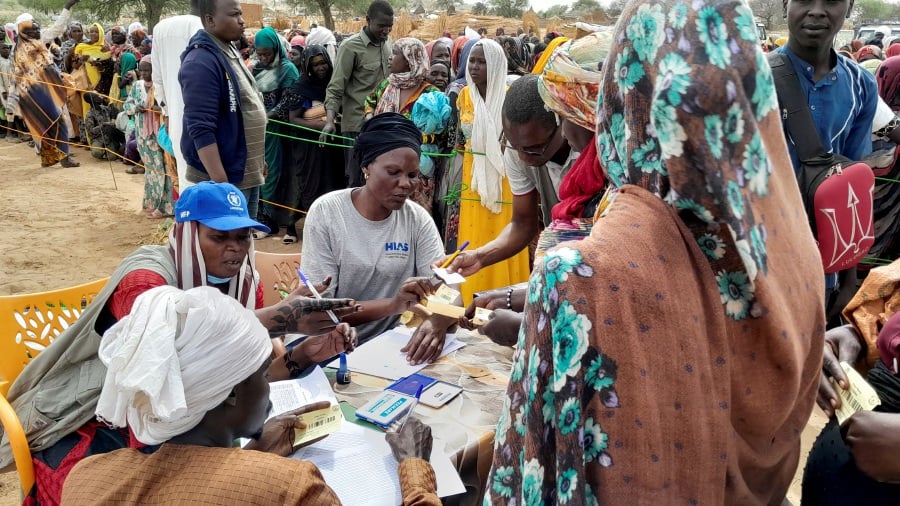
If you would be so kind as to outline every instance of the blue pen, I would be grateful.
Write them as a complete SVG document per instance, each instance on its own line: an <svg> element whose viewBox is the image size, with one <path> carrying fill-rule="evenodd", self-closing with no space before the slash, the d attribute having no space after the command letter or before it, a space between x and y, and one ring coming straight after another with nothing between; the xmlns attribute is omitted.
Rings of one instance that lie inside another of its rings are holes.
<svg viewBox="0 0 900 506"><path fill-rule="evenodd" d="M417 391L413 400L409 408L403 416L400 422L398 427L396 428L396 432L400 432L408 420L419 401L424 385L419 384Z"/></svg>
<svg viewBox="0 0 900 506"><path fill-rule="evenodd" d="M311 282L304 274L300 268L298 268L297 272L301 282L308 288L315 298L321 300L322 298ZM328 314L335 325L339 325L340 321L332 310L326 310L327 315Z"/></svg>

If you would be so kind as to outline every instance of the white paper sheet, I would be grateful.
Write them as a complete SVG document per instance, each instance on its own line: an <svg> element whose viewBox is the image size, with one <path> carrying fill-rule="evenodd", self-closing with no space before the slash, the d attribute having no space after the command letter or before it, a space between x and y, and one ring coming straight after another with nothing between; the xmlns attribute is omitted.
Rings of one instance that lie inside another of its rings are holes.
<svg viewBox="0 0 900 506"><path fill-rule="evenodd" d="M270 398L272 405L269 418L282 413L313 403L321 401L327 401L332 404L337 404L337 400L329 382L323 370L319 367L315 367L311 373L301 378L274 382L270 383Z"/></svg>
<svg viewBox="0 0 900 506"><path fill-rule="evenodd" d="M402 499L397 470L399 466L381 432L344 421L341 431L332 434L314 445L300 449L291 456L296 459L310 461L318 467L327 483L335 492L343 504L373 506L392 506L400 504ZM435 440L430 461L435 472L438 486L437 494L441 497L465 493L465 487L448 457L441 451L443 444Z"/></svg>
<svg viewBox="0 0 900 506"><path fill-rule="evenodd" d="M393 380L413 374L423 369L429 364L411 365L407 362L406 353L400 351L407 343L411 336L411 329L399 327L387 331L369 341L348 355L348 368L352 371ZM463 342L456 339L456 335L452 333L447 333L441 357L465 346ZM336 359L327 365L331 368L339 368L339 363Z"/></svg>

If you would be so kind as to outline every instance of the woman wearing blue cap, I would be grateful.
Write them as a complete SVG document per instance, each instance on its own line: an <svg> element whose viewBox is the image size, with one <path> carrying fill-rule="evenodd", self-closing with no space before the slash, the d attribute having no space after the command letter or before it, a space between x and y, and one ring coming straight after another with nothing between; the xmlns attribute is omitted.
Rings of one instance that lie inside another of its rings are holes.
<svg viewBox="0 0 900 506"><path fill-rule="evenodd" d="M88 456L138 444L127 430L114 430L94 420L94 412L106 370L97 354L101 334L129 313L136 298L153 287L168 285L185 290L199 286L214 286L254 311L273 338L291 331L314 335L286 353L280 345L270 368L270 381L299 376L309 366L355 348L356 332L345 323L335 326L324 311L333 310L341 317L358 310L351 299L315 299L303 297L299 289L274 306L262 308L263 295L253 263L252 229L268 231L267 227L250 218L243 193L232 184L205 182L186 188L175 205L175 223L170 232L168 245L143 246L124 259L104 288L76 321L24 369L12 386L7 397L23 422L35 462L36 484L31 494L41 503L58 503L63 482L74 464ZM10 449L5 441L0 448L0 463L8 460Z"/></svg>

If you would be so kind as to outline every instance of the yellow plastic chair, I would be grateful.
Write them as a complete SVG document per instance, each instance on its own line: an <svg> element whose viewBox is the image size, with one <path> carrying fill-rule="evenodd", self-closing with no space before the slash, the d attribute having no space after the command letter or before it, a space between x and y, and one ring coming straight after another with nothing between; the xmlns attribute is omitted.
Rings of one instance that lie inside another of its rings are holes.
<svg viewBox="0 0 900 506"><path fill-rule="evenodd" d="M41 352L72 323L80 316L84 309L108 282L108 277L103 279L69 288L39 293L8 296L0 296L0 421L10 441L23 493L27 495L34 483L34 470L28 442L23 428L14 410L7 400L6 395L12 383L28 363Z"/></svg>
<svg viewBox="0 0 900 506"><path fill-rule="evenodd" d="M282 292L289 293L296 289L300 283L297 271L300 266L301 254L297 253L284 254L255 251L254 262L260 278L260 283L264 291L264 306L268 307L282 300Z"/></svg>

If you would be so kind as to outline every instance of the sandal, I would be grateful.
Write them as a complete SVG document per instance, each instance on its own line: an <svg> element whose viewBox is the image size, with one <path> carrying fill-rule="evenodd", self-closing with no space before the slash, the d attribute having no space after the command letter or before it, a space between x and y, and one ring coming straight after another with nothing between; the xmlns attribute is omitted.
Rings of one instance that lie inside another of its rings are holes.
<svg viewBox="0 0 900 506"><path fill-rule="evenodd" d="M124 172L130 174L143 174L145 173L145 169L143 167L131 166L127 168L126 168Z"/></svg>
<svg viewBox="0 0 900 506"><path fill-rule="evenodd" d="M164 215L160 210L156 209L153 210L153 211L147 214L147 218L150 219L161 219L165 216Z"/></svg>
<svg viewBox="0 0 900 506"><path fill-rule="evenodd" d="M255 240L260 240L265 238L269 236L271 234L258 230L252 231L252 235Z"/></svg>
<svg viewBox="0 0 900 506"><path fill-rule="evenodd" d="M293 244L297 242L297 236L287 233L283 236L282 240L282 244L288 245Z"/></svg>
<svg viewBox="0 0 900 506"><path fill-rule="evenodd" d="M70 157L66 157L61 160L60 163L64 168L70 168L79 167L80 163L75 161Z"/></svg>

